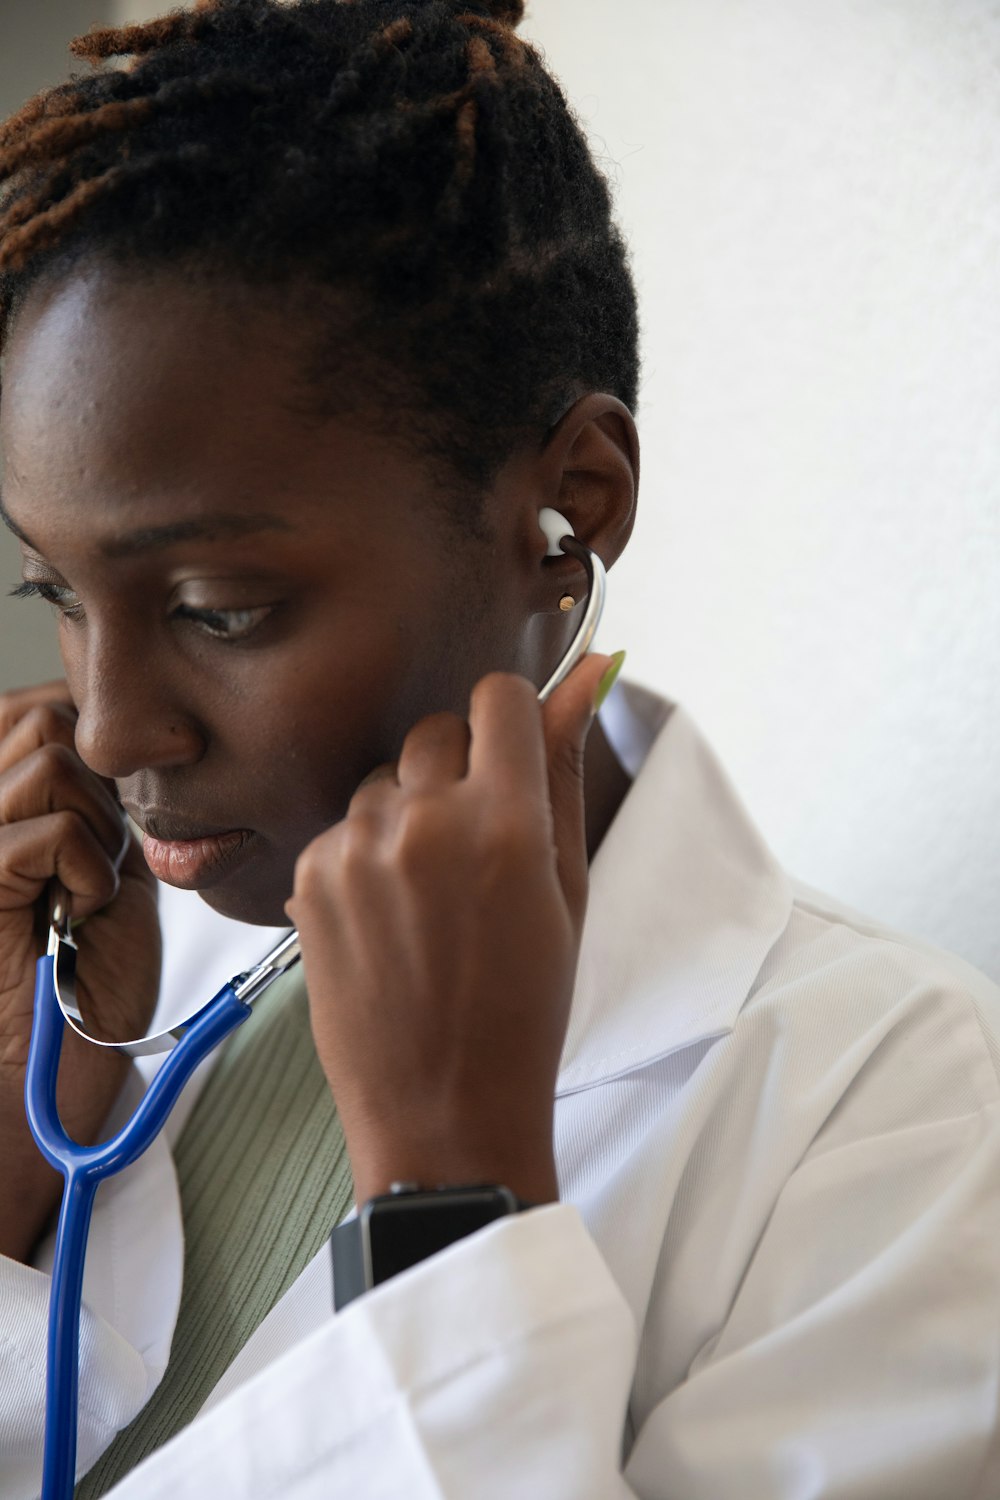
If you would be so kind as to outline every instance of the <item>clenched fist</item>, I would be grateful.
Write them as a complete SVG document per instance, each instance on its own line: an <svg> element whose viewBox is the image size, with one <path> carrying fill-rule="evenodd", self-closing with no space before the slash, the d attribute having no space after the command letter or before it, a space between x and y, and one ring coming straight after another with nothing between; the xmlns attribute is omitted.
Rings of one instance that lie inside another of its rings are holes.
<svg viewBox="0 0 1000 1500"><path fill-rule="evenodd" d="M78 993L84 1013L110 1038L138 1035L146 1028L158 995L160 944L155 882L131 836L111 783L101 780L82 763L74 748L75 709L63 682L0 696L0 1158L4 1163L0 1224L0 1252L26 1259L59 1200L62 1179L42 1158L28 1130L23 1107L24 1075L31 1029L35 966L45 940L50 882L57 877L69 894L73 919L88 918L75 934L79 947ZM60 1067L58 1101L64 1126L82 1144L95 1140L125 1075L128 1059L115 1052L94 1047L67 1029Z"/></svg>
<svg viewBox="0 0 1000 1500"><path fill-rule="evenodd" d="M569 1014L587 893L583 752L597 688L609 658L590 655L542 707L526 678L489 674L474 689L468 722L456 715L435 713L409 731L397 764L365 779L343 820L314 840L300 857L288 913L300 930L316 1046L341 1115L360 1203L402 1178L427 1184L497 1181L534 1204L558 1197L552 1138L555 1081Z"/></svg>

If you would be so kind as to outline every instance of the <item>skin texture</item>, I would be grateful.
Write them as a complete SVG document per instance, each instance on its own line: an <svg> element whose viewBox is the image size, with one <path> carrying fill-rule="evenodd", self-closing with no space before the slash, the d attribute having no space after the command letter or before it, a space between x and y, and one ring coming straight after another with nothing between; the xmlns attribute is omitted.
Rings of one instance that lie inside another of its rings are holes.
<svg viewBox="0 0 1000 1500"><path fill-rule="evenodd" d="M224 298L163 275L138 280L94 268L31 294L7 346L0 418L6 515L24 538L24 576L55 596L67 685L4 699L0 724L0 951L13 955L0 979L0 1146L22 1186L4 1217L3 1245L23 1255L55 1200L34 1165L15 1086L25 1044L38 905L57 870L72 893L75 914L100 913L81 930L80 974L91 971L107 1029L149 1015L158 955L151 877L123 836L118 798L140 824L168 840L242 829L235 856L198 876L204 900L247 922L300 924L317 1046L343 1117L360 1200L404 1175L427 1181L500 1179L529 1199L556 1195L551 1148L552 1087L568 1010L586 893L586 866L629 783L589 712L606 659L590 657L541 712L534 698L579 618L558 611L561 595L585 596L584 570L572 558L547 559L536 513L551 504L610 566L629 538L638 478L638 446L631 414L613 397L592 392L578 400L538 448L515 453L485 500L488 542L464 534L445 513L429 467L382 428L351 416L308 426L288 398L298 378L294 329L249 292ZM64 1107L91 1140L121 1075L76 1052ZM98 960L125 937L134 945L121 994Z"/></svg>

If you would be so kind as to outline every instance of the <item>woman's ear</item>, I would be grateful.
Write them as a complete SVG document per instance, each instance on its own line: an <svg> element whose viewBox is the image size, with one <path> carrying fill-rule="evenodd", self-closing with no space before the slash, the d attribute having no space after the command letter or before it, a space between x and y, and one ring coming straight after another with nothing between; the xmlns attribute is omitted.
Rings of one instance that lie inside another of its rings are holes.
<svg viewBox="0 0 1000 1500"><path fill-rule="evenodd" d="M500 612L514 627L508 667L540 683L547 679L579 625L590 589L585 560L569 552L549 553L549 538L539 519L544 510L563 516L575 538L610 568L624 550L633 529L639 476L639 444L634 420L628 408L613 395L592 392L578 398L544 436L521 445L504 465L488 497L491 538L488 565L503 596Z"/></svg>
<svg viewBox="0 0 1000 1500"><path fill-rule="evenodd" d="M575 402L548 434L541 452L536 456L533 492L537 502L521 518L529 533L528 544L540 563L543 559L548 592L558 583L571 587L581 572L581 564L570 556L546 557L547 539L539 525L537 497L542 495L542 504L565 517L577 539L596 552L608 569L618 559L630 536L634 524L639 477L639 442L634 420L626 405L610 394L590 393Z"/></svg>

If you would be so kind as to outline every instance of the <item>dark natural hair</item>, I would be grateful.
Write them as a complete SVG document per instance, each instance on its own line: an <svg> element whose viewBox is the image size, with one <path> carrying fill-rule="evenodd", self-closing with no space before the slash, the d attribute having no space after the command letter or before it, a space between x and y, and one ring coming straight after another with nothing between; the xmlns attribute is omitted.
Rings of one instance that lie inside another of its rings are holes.
<svg viewBox="0 0 1000 1500"><path fill-rule="evenodd" d="M518 443L545 432L583 390L609 390L634 411L639 373L636 303L625 244L611 217L610 194L572 111L537 50L515 35L523 0L291 0L203 0L147 24L93 31L70 45L94 70L33 98L0 129L0 348L30 286L91 259L138 272L174 268L210 282L234 279L253 293L289 295L310 323L305 387L318 416L353 402L391 408L422 450L439 458L467 485L486 486Z"/></svg>

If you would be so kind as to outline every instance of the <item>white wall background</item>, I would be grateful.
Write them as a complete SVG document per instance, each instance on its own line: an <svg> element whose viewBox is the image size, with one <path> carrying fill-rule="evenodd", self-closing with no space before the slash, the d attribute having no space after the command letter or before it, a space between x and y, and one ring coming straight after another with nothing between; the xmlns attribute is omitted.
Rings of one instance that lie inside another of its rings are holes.
<svg viewBox="0 0 1000 1500"><path fill-rule="evenodd" d="M614 572L605 644L629 649L631 673L684 700L706 728L779 855L798 875L883 919L958 951L1000 978L1000 4L990 0L561 0L534 0L524 34L541 43L618 185L621 216L633 244L646 324L641 517L630 552Z"/></svg>
<svg viewBox="0 0 1000 1500"><path fill-rule="evenodd" d="M579 110L617 188L620 214L632 242L644 311L646 371L640 420L644 456L640 520L631 552L615 570L603 645L629 648L631 674L686 702L706 728L779 855L796 874L885 920L954 949L1000 978L1000 3L992 0L590 0L533 0L522 34L541 45ZM122 19L157 12L140 0L116 0ZM3 645L3 677L13 682L17 667Z"/></svg>

